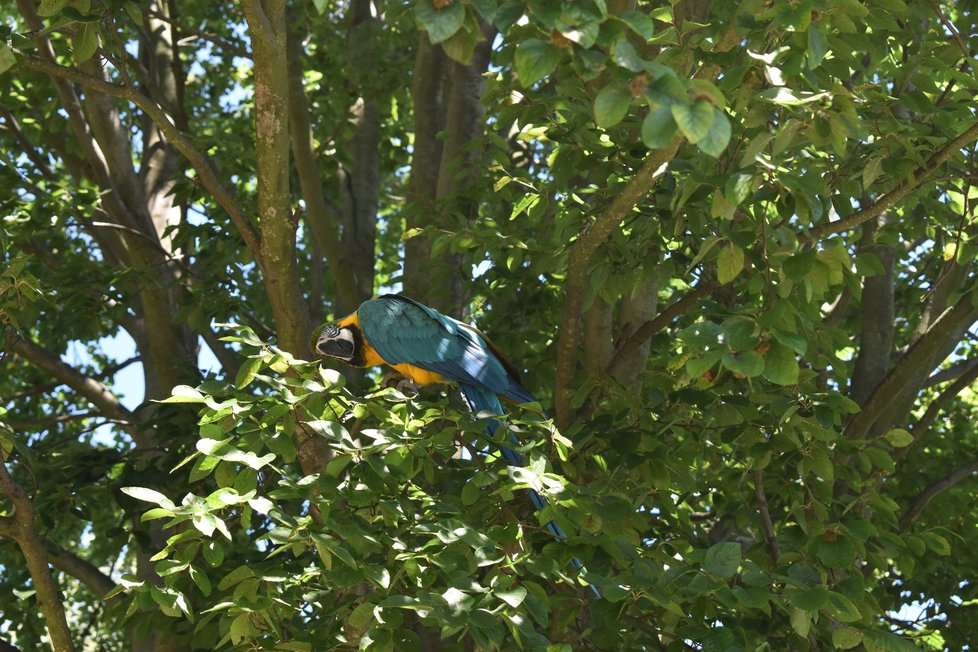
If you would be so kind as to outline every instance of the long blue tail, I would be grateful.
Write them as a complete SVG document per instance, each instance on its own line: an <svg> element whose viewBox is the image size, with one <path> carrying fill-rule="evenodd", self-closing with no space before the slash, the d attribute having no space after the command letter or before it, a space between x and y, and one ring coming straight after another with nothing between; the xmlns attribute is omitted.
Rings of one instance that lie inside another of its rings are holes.
<svg viewBox="0 0 978 652"><path fill-rule="evenodd" d="M474 412L488 411L493 414L501 415L503 411L502 405L495 394L476 386L465 384L458 385L470 409ZM525 466L525 460L521 454L503 445L500 449L500 454L509 465L521 467ZM528 488L529 497L535 509L539 512L548 504L545 498L532 488ZM551 520L546 526L548 531L560 540L567 540L567 534L555 523ZM500 426L499 422L490 419L487 429L487 433L491 437ZM571 561L577 569L583 573L585 569L581 561L575 557ZM510 441L519 446L520 442L512 431L508 431ZM601 598L600 594L594 586L588 585L596 597Z"/></svg>

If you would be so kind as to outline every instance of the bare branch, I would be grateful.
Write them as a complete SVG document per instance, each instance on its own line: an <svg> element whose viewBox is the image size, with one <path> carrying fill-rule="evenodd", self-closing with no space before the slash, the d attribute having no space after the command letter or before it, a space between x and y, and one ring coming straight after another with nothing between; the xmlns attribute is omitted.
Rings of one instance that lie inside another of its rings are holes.
<svg viewBox="0 0 978 652"><path fill-rule="evenodd" d="M199 38L214 44L218 46L232 55L244 58L250 58L252 55L246 46L234 43L218 35L196 29L187 24L174 19L159 12L151 10L146 10L147 15L161 22L169 24L181 33L187 35L180 39L180 44L184 44L195 38Z"/></svg>
<svg viewBox="0 0 978 652"><path fill-rule="evenodd" d="M978 473L978 459L974 459L964 466L955 470L946 476L931 484L912 501L910 506L899 521L899 530L903 531L910 527L928 505L931 500L944 491L964 480Z"/></svg>
<svg viewBox="0 0 978 652"><path fill-rule="evenodd" d="M617 370L641 345L645 341L652 337L676 318L696 306L698 302L710 294L718 285L713 281L702 281L688 294L666 308L654 318L641 326L626 340L614 355L606 370L609 375L614 375Z"/></svg>
<svg viewBox="0 0 978 652"><path fill-rule="evenodd" d="M309 117L307 101L302 80L302 57L298 39L291 30L288 36L289 92L289 125L294 163L302 194L306 204L306 221L318 245L324 253L339 296L338 305L345 311L354 309L359 301L355 280L351 269L343 263L343 255L338 235L339 225L330 212L323 192L319 169L313 147L313 133Z"/></svg>
<svg viewBox="0 0 978 652"><path fill-rule="evenodd" d="M954 306L946 310L931 326L926 333L917 339L909 348L906 354L893 368L868 399L861 412L857 413L847 425L844 434L848 439L863 439L867 437L873 425L901 396L911 383L916 373L923 368L933 368L935 355L946 345L947 341L957 329L974 316L975 300L978 296L978 290L973 288L961 297Z"/></svg>
<svg viewBox="0 0 978 652"><path fill-rule="evenodd" d="M59 588L50 571L43 543L36 531L34 506L26 492L10 475L4 462L0 460L0 493L8 497L14 506L14 513L12 517L3 521L2 533L11 538L17 543L26 561L53 648L57 652L74 652L75 648L68 625Z"/></svg>
<svg viewBox="0 0 978 652"><path fill-rule="evenodd" d="M64 362L56 355L40 346L21 337L8 327L4 332L7 349L20 356L51 375L83 396L99 409L104 415L119 422L134 424L138 421L134 416L104 384L82 373ZM139 444L148 444L146 434L132 424L126 428Z"/></svg>
<svg viewBox="0 0 978 652"><path fill-rule="evenodd" d="M941 410L955 397L962 391L978 379L978 365L974 365L938 395L928 406L924 413L911 429L914 439L913 444L894 451L893 455L894 459L900 459L906 456L913 446L926 434L933 424Z"/></svg>
<svg viewBox="0 0 978 652"><path fill-rule="evenodd" d="M14 115L4 106L0 105L0 115L4 120L5 128L11 131L17 141L20 143L23 153L27 155L38 171L39 171L47 178L53 178L53 174L45 161L26 137L20 127L19 123Z"/></svg>
<svg viewBox="0 0 978 652"><path fill-rule="evenodd" d="M970 371L978 367L978 357L967 359L948 368L937 372L928 377L925 386L928 387L959 378Z"/></svg>
<svg viewBox="0 0 978 652"><path fill-rule="evenodd" d="M92 591L97 597L101 598L115 588L115 582L108 576L91 563L75 554L62 548L53 541L45 539L43 543L49 560L52 565L80 581Z"/></svg>
<svg viewBox="0 0 978 652"><path fill-rule="evenodd" d="M16 52L27 68L69 81L103 94L129 101L143 111L169 140L188 160L197 173L201 184L227 213L239 231L253 255L258 251L260 242L259 235L252 222L245 214L230 190L222 184L210 159L194 145L188 136L179 130L161 107L132 87L116 85L91 76L77 70L52 63L21 51Z"/></svg>
<svg viewBox="0 0 978 652"><path fill-rule="evenodd" d="M968 48L957 30L951 22L945 15L935 0L929 0L929 4L941 22L948 30L955 40L965 59L965 65L970 61L971 55Z"/></svg>
<svg viewBox="0 0 978 652"><path fill-rule="evenodd" d="M83 412L79 413L58 415L45 419L28 420L6 423L9 427L16 431L41 428L47 428L58 424L76 420L91 418L101 416L100 414L91 412Z"/></svg>

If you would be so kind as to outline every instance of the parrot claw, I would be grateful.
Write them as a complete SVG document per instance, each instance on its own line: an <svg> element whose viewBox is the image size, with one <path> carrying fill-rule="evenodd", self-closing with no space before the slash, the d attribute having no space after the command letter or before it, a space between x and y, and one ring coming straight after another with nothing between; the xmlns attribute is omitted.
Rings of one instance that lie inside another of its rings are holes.
<svg viewBox="0 0 978 652"><path fill-rule="evenodd" d="M408 378L404 378L397 382L395 388L403 394L410 397L417 396L420 390L420 386L412 380Z"/></svg>
<svg viewBox="0 0 978 652"><path fill-rule="evenodd" d="M420 386L411 379L396 372L390 372L384 375L382 382L382 387L393 387L406 396L412 397L417 395L420 390Z"/></svg>

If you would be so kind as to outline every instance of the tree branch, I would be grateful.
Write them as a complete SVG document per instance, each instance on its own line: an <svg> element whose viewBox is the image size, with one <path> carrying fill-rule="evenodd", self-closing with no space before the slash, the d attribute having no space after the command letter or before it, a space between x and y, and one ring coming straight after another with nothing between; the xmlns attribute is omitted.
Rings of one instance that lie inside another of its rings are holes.
<svg viewBox="0 0 978 652"><path fill-rule="evenodd" d="M309 117L307 101L302 79L302 55L298 38L290 29L288 36L289 94L289 125L294 163L302 194L306 204L306 221L318 245L322 249L337 289L338 299L338 315L354 309L359 301L355 280L351 269L343 263L343 255L338 235L338 225L331 215L323 192L319 169L313 147L313 132Z"/></svg>
<svg viewBox="0 0 978 652"><path fill-rule="evenodd" d="M914 342L900 361L895 365L869 398L861 411L855 415L846 427L844 434L848 439L866 439L873 425L901 396L904 390L908 387L916 373L923 368L933 368L934 357L956 329L961 327L963 322L973 317L978 290L973 288L967 292L950 308L945 311L931 326L928 331Z"/></svg>
<svg viewBox="0 0 978 652"><path fill-rule="evenodd" d="M677 136L665 147L651 152L635 174L606 208L583 231L571 247L568 259L564 303L557 346L554 389L555 415L558 428L567 428L573 419L570 389L577 365L582 309L587 283L590 258L656 184L663 175L669 162L673 161L683 142L682 137ZM736 29L732 27L727 29L713 47L713 52L725 52L740 42ZM711 81L721 69L717 63L703 65L694 77Z"/></svg>
<svg viewBox="0 0 978 652"><path fill-rule="evenodd" d="M77 579L90 589L100 599L116 587L115 582L94 565L73 553L62 548L53 541L45 539L43 543L50 563L60 570Z"/></svg>
<svg viewBox="0 0 978 652"><path fill-rule="evenodd" d="M6 348L48 373L83 396L100 410L102 414L117 421L133 424L125 428L140 445L149 444L144 433L135 425L138 421L135 417L104 384L80 372L62 361L59 357L40 346L21 337L8 327L4 332Z"/></svg>
<svg viewBox="0 0 978 652"><path fill-rule="evenodd" d="M555 411L558 428L564 429L573 421L570 388L577 364L582 311L588 278L588 264L595 251L618 227L635 206L654 186L666 171L666 166L676 156L683 138L677 137L664 148L651 153L636 173L612 201L581 234L572 246L568 258L563 311L557 348L554 390Z"/></svg>
<svg viewBox="0 0 978 652"><path fill-rule="evenodd" d="M754 486L758 512L761 518L762 528L764 538L772 563L775 567L778 565L780 555L779 546L770 513L763 482L763 471L757 468L753 473Z"/></svg>
<svg viewBox="0 0 978 652"><path fill-rule="evenodd" d="M53 648L57 652L74 652L75 648L68 625L59 588L50 571L43 543L36 531L34 506L26 492L9 474L4 462L0 460L0 492L12 502L15 511L12 517L4 522L3 532L17 543L26 561Z"/></svg>
<svg viewBox="0 0 978 652"><path fill-rule="evenodd" d="M906 456L912 448L928 431L940 412L952 399L978 379L978 365L974 365L965 373L960 376L957 380L942 391L928 406L924 413L911 429L914 440L911 445L895 450L892 455L894 459L899 460Z"/></svg>
<svg viewBox="0 0 978 652"><path fill-rule="evenodd" d="M910 506L899 521L900 532L908 529L924 510L931 500L941 493L978 472L978 458L963 466L937 481L931 484L912 501Z"/></svg>
<svg viewBox="0 0 978 652"><path fill-rule="evenodd" d="M978 123L976 123L932 155L924 167L917 171L912 178L904 181L891 191L880 196L875 202L843 219L815 227L809 236L800 238L804 242L814 242L830 235L850 230L870 220L878 217L895 206L923 184L935 171L963 148L978 139Z"/></svg>
<svg viewBox="0 0 978 652"><path fill-rule="evenodd" d="M68 67L61 66L17 50L16 52L27 68L73 82L97 92L131 102L146 114L180 153L185 156L197 173L201 184L227 213L239 231L253 255L258 251L260 241L259 234L228 188L222 184L209 157L195 147L190 138L176 127L164 110L146 96L131 87L113 84Z"/></svg>
<svg viewBox="0 0 978 652"><path fill-rule="evenodd" d="M5 128L9 130L20 144L23 152L31 161L39 172L45 177L49 179L55 178L47 164L40 155L24 134L15 116L4 106L0 105L0 114L4 119Z"/></svg>
<svg viewBox="0 0 978 652"><path fill-rule="evenodd" d="M968 49L959 33L951 22L945 15L938 4L935 0L929 0L930 6L940 21L950 33L964 56L966 66L971 59L971 54Z"/></svg>
<svg viewBox="0 0 978 652"><path fill-rule="evenodd" d="M284 3L277 0L250 0L242 5L252 38L255 90L255 117L258 205L261 248L254 251L271 307L280 346L298 357L305 354L310 327L309 312L302 299L296 259L296 233L293 225L289 184L289 75L287 60L287 26Z"/></svg>
<svg viewBox="0 0 978 652"><path fill-rule="evenodd" d="M928 377L925 386L928 387L959 378L970 371L978 367L978 357L965 360L948 368L937 372Z"/></svg>
<svg viewBox="0 0 978 652"><path fill-rule="evenodd" d="M614 375L619 367L626 362L633 353L638 350L641 344L652 337L679 316L685 313L697 305L699 301L708 296L718 285L713 281L701 281L691 292L666 308L654 318L641 326L621 345L612 358L606 369L607 374Z"/></svg>
<svg viewBox="0 0 978 652"><path fill-rule="evenodd" d="M865 277L862 286L862 298L859 308L861 323L859 334L859 347L852 373L849 390L850 398L861 406L885 377L890 364L895 330L894 311L894 274L896 259L896 246L876 242L876 234L885 224L886 214L865 224L859 250L874 254L882 265L883 273Z"/></svg>

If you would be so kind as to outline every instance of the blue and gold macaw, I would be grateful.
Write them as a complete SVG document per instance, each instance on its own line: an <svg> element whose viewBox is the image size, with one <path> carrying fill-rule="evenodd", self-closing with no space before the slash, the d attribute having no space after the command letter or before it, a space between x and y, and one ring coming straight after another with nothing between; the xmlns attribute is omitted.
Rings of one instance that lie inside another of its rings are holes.
<svg viewBox="0 0 978 652"><path fill-rule="evenodd" d="M337 358L357 367L388 365L420 385L435 383L453 383L457 385L471 410L499 415L503 413L500 397L516 403L536 402L534 396L521 384L518 371L480 331L409 298L398 295L386 295L362 303L356 312L335 323L324 325L314 337L313 348L319 355ZM509 465L524 466L524 458L518 453L504 446L499 448L502 456ZM547 501L534 490L529 488L530 498L537 510L543 509ZM557 538L565 539L567 535L552 521L547 527ZM491 437L500 425L493 419L486 430ZM510 440L519 446L517 438L510 432Z"/></svg>

